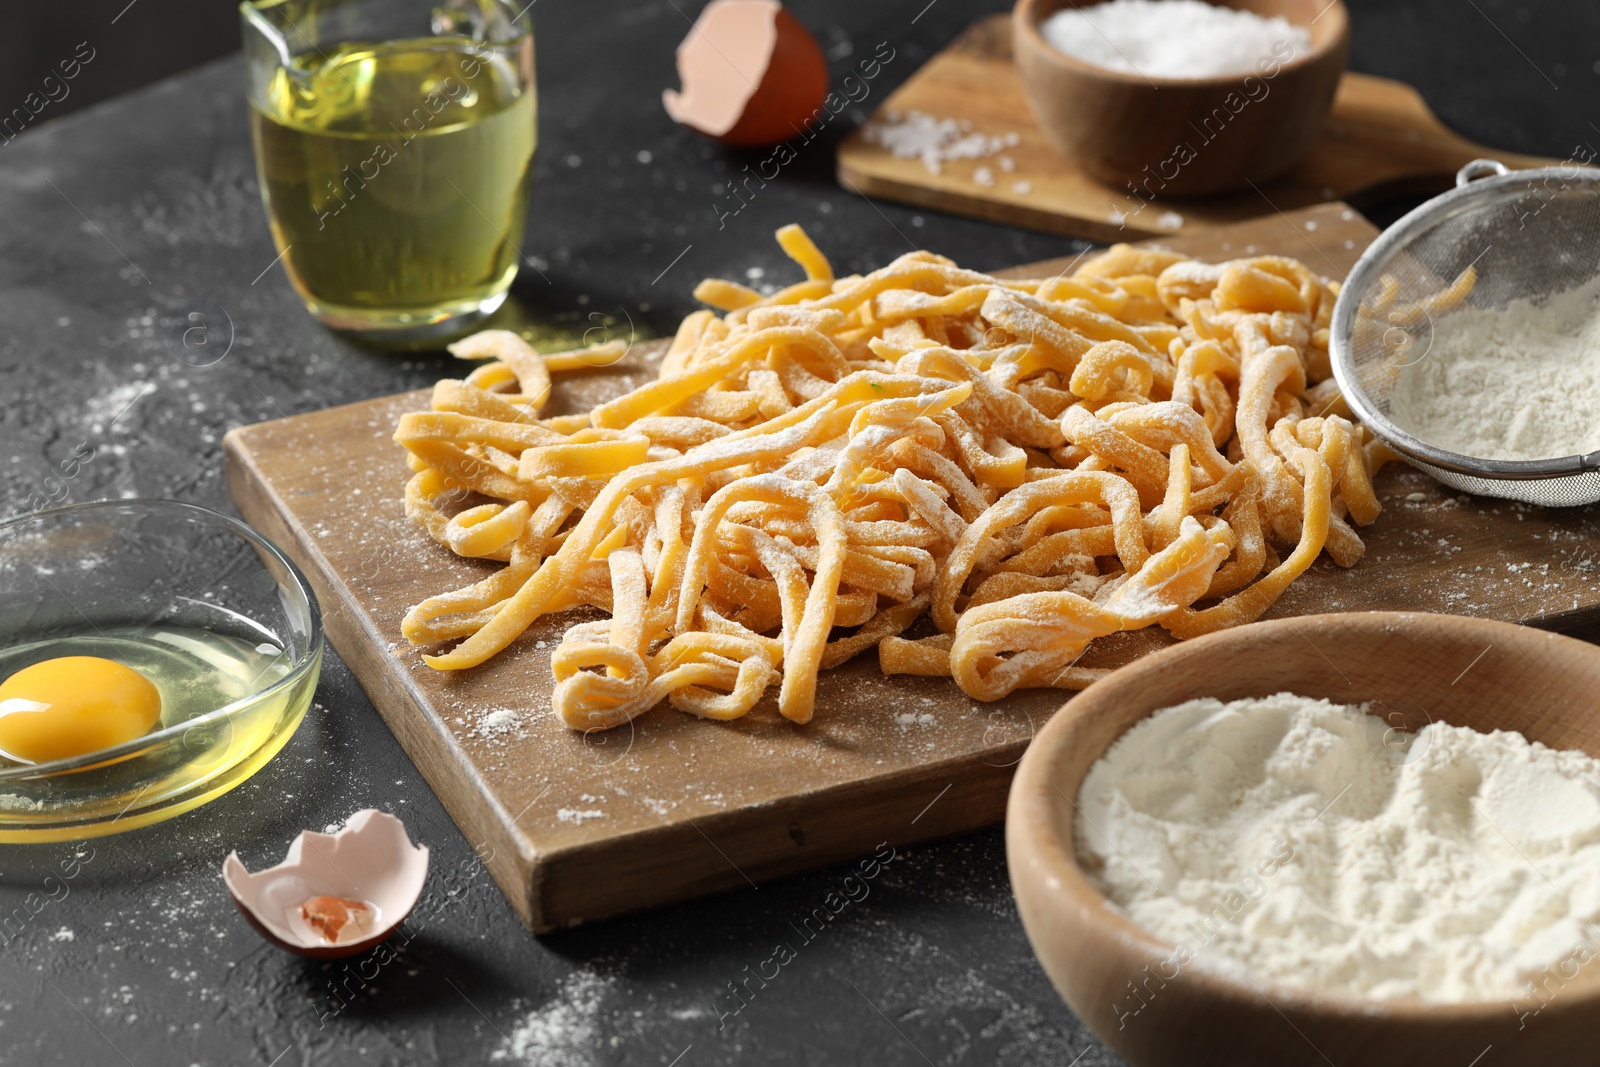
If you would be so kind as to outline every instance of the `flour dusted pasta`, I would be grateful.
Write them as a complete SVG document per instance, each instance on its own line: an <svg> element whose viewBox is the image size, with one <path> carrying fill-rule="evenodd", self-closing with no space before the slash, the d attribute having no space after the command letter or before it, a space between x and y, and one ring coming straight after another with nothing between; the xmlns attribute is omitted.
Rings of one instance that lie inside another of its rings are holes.
<svg viewBox="0 0 1600 1067"><path fill-rule="evenodd" d="M556 712L575 730L614 727L662 702L709 719L743 716L774 685L781 714L802 724L812 718L818 672L875 647L884 672L948 675L973 698L995 701L1022 687L1083 688L1100 675L1076 663L1096 637L1158 623L1183 638L1256 619L1321 552L1349 567L1363 552L1354 527L1377 517L1365 432L1349 420L1328 373L1327 326L1335 292L1294 259L1261 256L1213 266L1161 251L1118 245L1059 277L1004 281L917 251L867 275L839 279L805 233L791 225L777 235L807 279L769 296L728 281L704 281L695 294L711 307L684 320L654 380L583 415L541 418L555 372L615 358L621 346L542 357L513 333L483 332L451 347L460 358L482 361L464 380L439 382L430 411L404 415L394 436L410 453L407 513L457 555L505 563L484 581L425 600L405 616L404 635L418 645L456 644L425 659L443 671L482 665L545 614L593 605L611 618L572 625L553 656Z"/></svg>

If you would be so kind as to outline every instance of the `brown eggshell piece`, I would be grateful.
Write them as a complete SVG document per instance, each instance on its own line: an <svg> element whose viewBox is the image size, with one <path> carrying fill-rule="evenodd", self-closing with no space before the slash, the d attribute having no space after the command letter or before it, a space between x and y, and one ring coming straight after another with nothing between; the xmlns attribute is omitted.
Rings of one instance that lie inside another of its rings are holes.
<svg viewBox="0 0 1600 1067"><path fill-rule="evenodd" d="M665 90L662 101L669 115L677 122L724 143L743 146L771 145L797 137L817 118L829 88L826 60L811 33L776 0L711 0L676 52L682 91Z"/></svg>
<svg viewBox="0 0 1600 1067"><path fill-rule="evenodd" d="M371 808L354 813L342 829L333 834L304 831L293 840L283 862L252 874L233 851L223 865L223 880L240 912L263 937L286 950L309 957L327 959L353 955L369 950L392 935L414 908L426 879L429 849L412 843L402 820ZM375 909L370 925L354 924L349 929L368 934L357 939L330 941L301 912L301 905L320 896L361 902Z"/></svg>

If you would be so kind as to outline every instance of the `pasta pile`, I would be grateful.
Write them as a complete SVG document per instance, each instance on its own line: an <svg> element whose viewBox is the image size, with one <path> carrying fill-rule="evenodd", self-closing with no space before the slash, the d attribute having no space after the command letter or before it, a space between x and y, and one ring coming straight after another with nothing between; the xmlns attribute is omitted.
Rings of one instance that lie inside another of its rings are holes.
<svg viewBox="0 0 1600 1067"><path fill-rule="evenodd" d="M1095 638L1157 623L1181 639L1257 619L1324 550L1341 567L1355 564L1364 548L1353 527L1377 518L1368 446L1330 380L1326 340L1335 292L1297 260L1262 256L1212 266L1168 252L1117 245L1064 276L1015 282L975 273L929 252L913 252L868 275L837 279L808 236L790 225L777 238L808 277L768 297L730 281L704 281L695 296L726 314L698 311L684 320L654 380L583 415L540 418L554 371L582 368L621 353L621 346L541 357L513 333L483 332L451 347L459 358L484 361L464 379L438 382L430 411L405 414L394 437L410 451L407 514L458 555L506 564L478 583L425 600L404 617L404 635L417 645L460 642L425 661L445 671L483 664L546 614L592 605L611 617L572 625L553 655L555 711L575 730L615 727L662 702L707 719L738 718L776 684L780 713L799 724L812 718L819 671L876 647L883 672L950 676L970 697L993 702L1023 687L1084 688L1103 673L1076 665Z"/></svg>

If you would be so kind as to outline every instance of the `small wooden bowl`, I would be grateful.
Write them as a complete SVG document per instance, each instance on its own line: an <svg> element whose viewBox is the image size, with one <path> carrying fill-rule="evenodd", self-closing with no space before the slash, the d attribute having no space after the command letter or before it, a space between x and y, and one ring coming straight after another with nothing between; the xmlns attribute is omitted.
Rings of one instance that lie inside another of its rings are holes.
<svg viewBox="0 0 1600 1067"><path fill-rule="evenodd" d="M1342 0L1217 0L1220 5L1287 19L1311 32L1310 49L1284 60L1265 55L1251 74L1189 79L1147 77L1097 66L1062 53L1046 42L1040 24L1063 7L1088 8L1098 0L1018 0L1013 12L1013 50L1023 84L1041 128L1062 154L1093 177L1139 200L1200 196L1235 191L1272 179L1294 166L1316 142L1330 108L1349 53L1349 19Z"/></svg>
<svg viewBox="0 0 1600 1067"><path fill-rule="evenodd" d="M1111 906L1078 866L1074 836L1076 799L1087 770L1124 731L1156 710L1204 696L1227 700L1289 692L1345 703L1365 703L1389 725L1415 730L1432 720L1488 731L1508 728L1557 749L1578 749L1600 757L1600 648L1541 630L1456 616L1394 613L1351 613L1312 616L1250 625L1182 643L1125 667L1074 699L1041 730L1022 760L1010 793L1006 830L1009 870L1024 925L1039 960L1070 1007L1132 1067L1270 1067L1359 1064L1363 1067L1480 1067L1591 1062L1600 998L1596 967L1585 967L1547 998L1449 1005L1374 1001L1257 981L1257 987L1188 964L1173 971L1173 949Z"/></svg>

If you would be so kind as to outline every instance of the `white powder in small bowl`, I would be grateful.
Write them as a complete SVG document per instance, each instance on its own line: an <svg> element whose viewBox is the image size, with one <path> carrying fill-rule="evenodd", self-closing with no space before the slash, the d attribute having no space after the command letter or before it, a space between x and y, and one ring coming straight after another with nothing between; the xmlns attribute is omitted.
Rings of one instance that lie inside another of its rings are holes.
<svg viewBox="0 0 1600 1067"><path fill-rule="evenodd" d="M1252 73L1263 60L1280 65L1310 48L1310 33L1281 17L1266 18L1251 12L1218 6L1199 0L1113 0L1089 7L1062 9L1041 23L1040 30L1050 46L1077 59L1112 70L1155 78L1203 78Z"/></svg>

